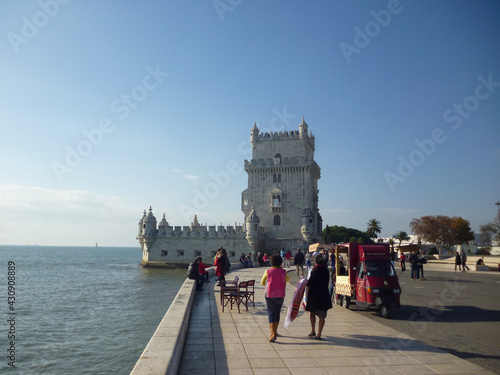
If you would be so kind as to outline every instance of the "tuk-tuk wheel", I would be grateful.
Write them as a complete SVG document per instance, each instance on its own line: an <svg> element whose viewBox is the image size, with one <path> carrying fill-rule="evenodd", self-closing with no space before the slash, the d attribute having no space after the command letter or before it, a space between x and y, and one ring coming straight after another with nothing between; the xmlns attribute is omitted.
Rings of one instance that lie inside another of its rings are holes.
<svg viewBox="0 0 500 375"><path fill-rule="evenodd" d="M390 318L391 313L391 309L390 305L386 304L383 304L380 311L382 316L383 317L387 319Z"/></svg>
<svg viewBox="0 0 500 375"><path fill-rule="evenodd" d="M350 303L350 298L346 296L342 296L342 307L347 308L345 309L349 309Z"/></svg>

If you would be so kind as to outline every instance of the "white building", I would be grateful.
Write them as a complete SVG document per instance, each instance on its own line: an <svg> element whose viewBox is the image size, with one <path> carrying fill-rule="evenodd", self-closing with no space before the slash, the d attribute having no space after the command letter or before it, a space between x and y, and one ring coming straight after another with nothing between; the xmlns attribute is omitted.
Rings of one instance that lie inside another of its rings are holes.
<svg viewBox="0 0 500 375"><path fill-rule="evenodd" d="M265 252L269 255L276 253L282 248L293 250L298 248L307 249L309 244L320 241L322 233L322 221L318 206L318 181L320 177L320 168L314 160L315 138L308 130L308 125L303 119L298 130L269 133L261 133L255 124L251 131L252 160L245 160L245 170L248 175L248 188L242 192L241 208L244 214L245 226L199 226L196 216L191 226L175 227L168 225L165 215L158 225L151 208L140 218L137 238L141 246L143 254L142 267L163 267L178 264L186 264L201 255L206 263L210 263L217 249L222 246L227 250L231 261L237 261L242 253L252 253L255 259L257 252Z"/></svg>

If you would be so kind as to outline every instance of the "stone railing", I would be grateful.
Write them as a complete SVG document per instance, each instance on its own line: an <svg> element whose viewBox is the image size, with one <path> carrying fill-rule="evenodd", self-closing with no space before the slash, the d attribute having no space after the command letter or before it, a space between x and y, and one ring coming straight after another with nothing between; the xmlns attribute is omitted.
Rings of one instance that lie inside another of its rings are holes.
<svg viewBox="0 0 500 375"><path fill-rule="evenodd" d="M154 375L177 374L181 358L196 293L195 280L186 279L169 308L131 372L130 375ZM239 263L231 263L231 270L242 268L243 265ZM213 267L207 270L210 276L214 276L215 270Z"/></svg>

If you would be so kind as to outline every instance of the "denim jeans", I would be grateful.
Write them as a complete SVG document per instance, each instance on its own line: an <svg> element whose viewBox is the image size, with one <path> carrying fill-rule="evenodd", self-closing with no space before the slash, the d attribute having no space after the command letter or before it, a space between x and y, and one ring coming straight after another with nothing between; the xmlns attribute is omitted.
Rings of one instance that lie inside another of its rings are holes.
<svg viewBox="0 0 500 375"><path fill-rule="evenodd" d="M268 316L269 323L279 322L280 320L280 311L284 301L284 298L270 298L266 297L266 301Z"/></svg>
<svg viewBox="0 0 500 375"><path fill-rule="evenodd" d="M196 290L201 290L203 286L204 282L204 278L205 279L203 275L199 274L196 279Z"/></svg>
<svg viewBox="0 0 500 375"><path fill-rule="evenodd" d="M417 264L416 266L412 265L411 266L411 278L414 279L419 279L419 267Z"/></svg>

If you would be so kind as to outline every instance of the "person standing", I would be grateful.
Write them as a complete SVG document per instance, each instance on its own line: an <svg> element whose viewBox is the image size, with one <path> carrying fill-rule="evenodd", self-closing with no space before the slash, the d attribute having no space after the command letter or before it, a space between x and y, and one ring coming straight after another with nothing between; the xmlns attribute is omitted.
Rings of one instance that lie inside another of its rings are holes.
<svg viewBox="0 0 500 375"><path fill-rule="evenodd" d="M306 287L306 292L307 296L306 301L306 311L310 312L311 333L307 336L314 337L318 340L321 340L321 336L324 326L328 310L332 308L332 304L328 289L329 277L329 272L327 266L327 262L320 253L314 260L315 265L312 271ZM316 316L319 318L318 331L316 332L315 328Z"/></svg>
<svg viewBox="0 0 500 375"><path fill-rule="evenodd" d="M470 271L469 267L466 265L467 259L467 254L465 250L462 250L461 255L462 268L462 272L466 272L465 268L466 269L467 267L467 271Z"/></svg>
<svg viewBox="0 0 500 375"><path fill-rule="evenodd" d="M390 256L391 262L393 266L394 268L395 266L395 262L397 254L396 253L393 248L392 250L391 248Z"/></svg>
<svg viewBox="0 0 500 375"><path fill-rule="evenodd" d="M285 261L284 266L285 268L289 268L290 266L291 255L292 255L290 251L291 250L287 250L285 254Z"/></svg>
<svg viewBox="0 0 500 375"><path fill-rule="evenodd" d="M459 269L460 272L461 270L461 266L462 262L461 257L458 252L455 252L456 256L455 254L455 272L457 269L457 265Z"/></svg>
<svg viewBox="0 0 500 375"><path fill-rule="evenodd" d="M332 248L330 251L330 259L332 272L335 272L335 261L336 263L335 254L335 250Z"/></svg>
<svg viewBox="0 0 500 375"><path fill-rule="evenodd" d="M409 258L409 259L411 266L411 279L414 280L420 280L419 273L419 260L418 255L417 255L415 250L413 250Z"/></svg>
<svg viewBox="0 0 500 375"><path fill-rule="evenodd" d="M294 257L294 263L296 267L296 273L298 277L303 276L303 271L304 259L304 254L302 253L300 247ZM300 276L299 273L299 269L300 271Z"/></svg>
<svg viewBox="0 0 500 375"><path fill-rule="evenodd" d="M424 275L424 268L423 266L426 262L426 260L424 256L420 250L418 252L419 263L418 264L420 274L420 278L421 280L425 280Z"/></svg>
<svg viewBox="0 0 500 375"><path fill-rule="evenodd" d="M308 252L305 256L306 268L306 272L309 273L309 269L311 268L311 254Z"/></svg>
<svg viewBox="0 0 500 375"><path fill-rule="evenodd" d="M200 274L199 269L199 263L201 259L202 258L198 257L193 262L189 264L188 268L187 275L188 278L196 281L196 290L199 291L203 291L204 277Z"/></svg>
<svg viewBox="0 0 500 375"><path fill-rule="evenodd" d="M399 252L400 250L399 262L400 260L400 267L402 271L402 272L406 270L405 261L405 255L404 253L400 248Z"/></svg>
<svg viewBox="0 0 500 375"><path fill-rule="evenodd" d="M267 308L269 325L271 334L269 341L273 343L278 335L277 331L280 319L280 312L284 301L285 295L286 282L291 281L286 271L281 267L283 260L280 255L272 255L271 260L271 268L266 270L261 280L261 285L265 285L265 296Z"/></svg>
<svg viewBox="0 0 500 375"><path fill-rule="evenodd" d="M280 255L282 259L283 263L282 263L284 266L285 262L285 251L283 247L280 251Z"/></svg>
<svg viewBox="0 0 500 375"><path fill-rule="evenodd" d="M229 259L228 259L226 250L222 248L221 251L220 256L217 258L216 263L216 274L219 278L219 284L216 285L218 286L225 285L225 275L228 269L227 264L229 263Z"/></svg>

